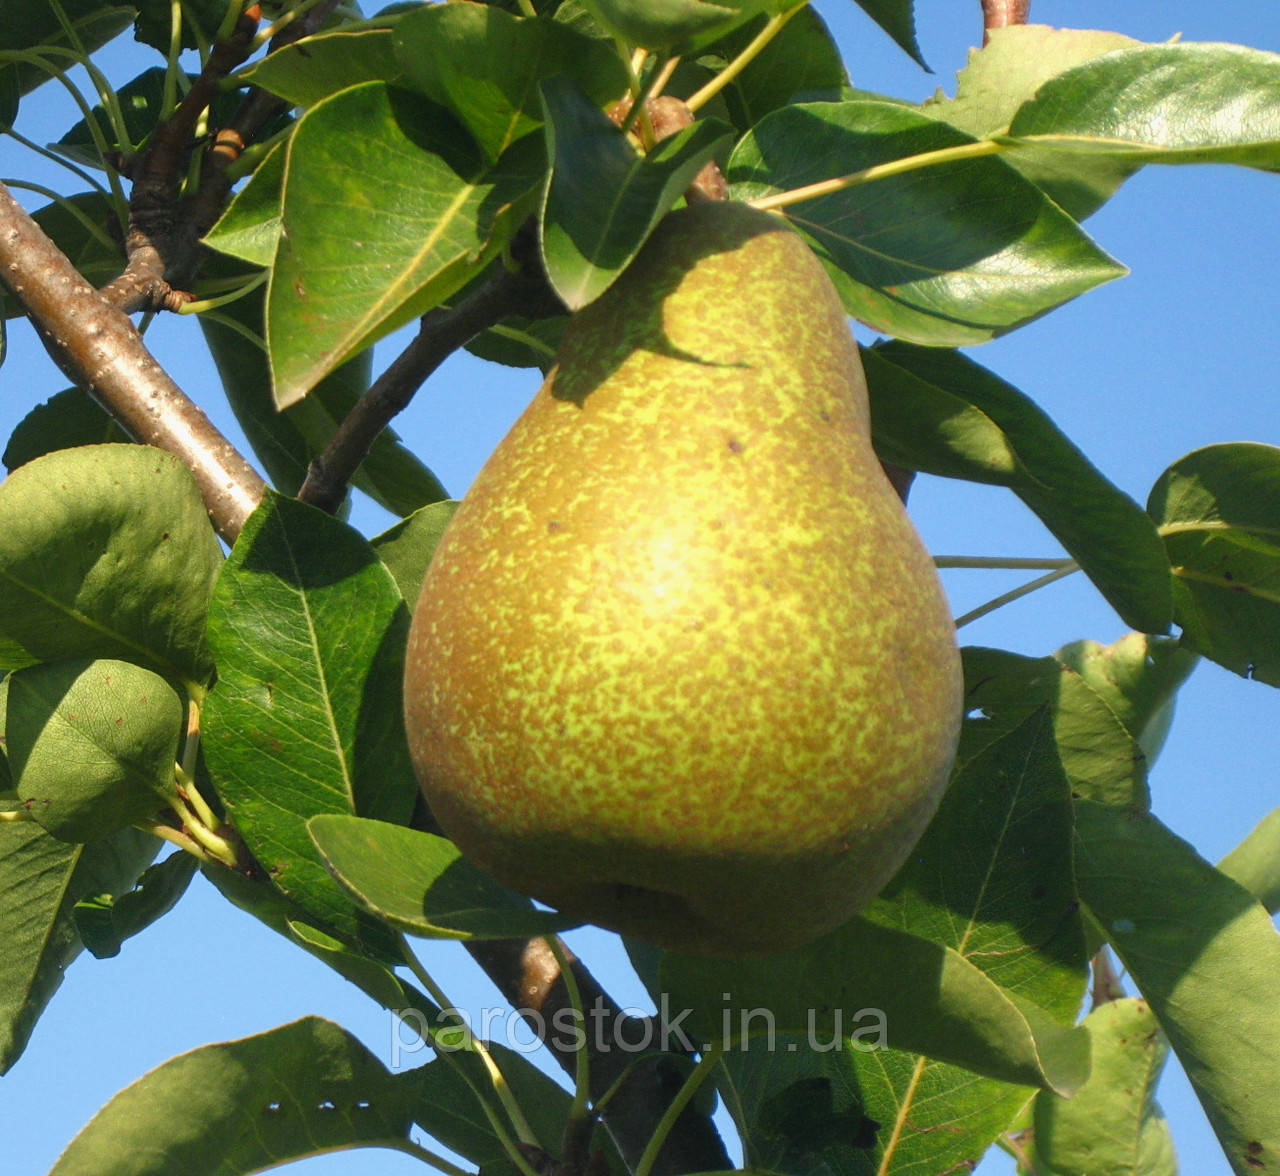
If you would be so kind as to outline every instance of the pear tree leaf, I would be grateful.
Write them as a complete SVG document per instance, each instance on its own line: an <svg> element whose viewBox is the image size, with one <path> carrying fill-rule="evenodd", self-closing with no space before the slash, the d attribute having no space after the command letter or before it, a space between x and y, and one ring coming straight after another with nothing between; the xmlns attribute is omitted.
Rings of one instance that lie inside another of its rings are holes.
<svg viewBox="0 0 1280 1176"><path fill-rule="evenodd" d="M1083 800L1076 802L1077 838L1075 865L1081 899L1106 936L1161 1025L1190 1080L1219 1139L1232 1172L1244 1176L1280 1166L1280 993L1274 979L1280 972L1280 936L1263 906L1244 888L1202 860L1191 847L1148 814Z"/></svg>
<svg viewBox="0 0 1280 1176"><path fill-rule="evenodd" d="M280 143L274 146L241 188L233 195L227 208L202 241L211 248L261 268L269 267L274 261L282 226L281 199L284 181L286 154L286 144ZM208 316L201 316L202 325L208 320Z"/></svg>
<svg viewBox="0 0 1280 1176"><path fill-rule="evenodd" d="M269 283L266 332L277 405L287 407L305 395L324 375L389 332L439 304L477 275L507 242L532 206L544 169L540 142L530 137L493 165L479 156L465 131L441 108L408 91L372 81L340 92L315 105L301 117L288 145L281 210L282 227Z"/></svg>
<svg viewBox="0 0 1280 1176"><path fill-rule="evenodd" d="M1065 1027L1074 1021L1086 980L1086 950L1071 873L1072 813L1067 781L1058 759L1050 713L1042 707L965 763L955 774L937 814L904 867L865 913L869 920L940 943L972 962L1014 999L1050 1013ZM865 1115L882 1127L871 1149L884 1171L911 1171L917 1167L975 1164L1028 1099L1025 1087L975 1075L955 1065L892 1050L851 1052L846 1060L858 1078Z"/></svg>
<svg viewBox="0 0 1280 1176"><path fill-rule="evenodd" d="M1145 46L1118 51L1070 69L1045 83L1011 120L1008 139L1065 152L1107 155L1133 163L1232 163L1267 169L1280 168L1280 55L1232 44L1186 43Z"/></svg>
<svg viewBox="0 0 1280 1176"><path fill-rule="evenodd" d="M730 142L730 127L706 118L659 142L647 155L640 156L620 129L566 78L556 77L542 83L548 156L553 165L543 204L541 226L543 258L549 280L566 305L577 310L603 293L634 257L656 224L675 204L704 165Z"/></svg>
<svg viewBox="0 0 1280 1176"><path fill-rule="evenodd" d="M1147 508L1158 527L1174 571L1174 620L1182 628L1182 643L1234 672L1274 686L1280 686L1280 447L1251 443L1231 443L1205 447L1188 454L1165 471L1152 489Z"/></svg>
<svg viewBox="0 0 1280 1176"><path fill-rule="evenodd" d="M412 1121L408 1089L363 1044L337 1025L317 1017L308 1017L260 1034L196 1048L167 1061L118 1093L76 1136L53 1167L50 1176L97 1176L108 1170L115 1176L212 1176L259 1171L305 1157L357 1146L395 1147L408 1139Z"/></svg>
<svg viewBox="0 0 1280 1176"><path fill-rule="evenodd" d="M401 685L408 616L392 578L362 537L324 512L271 493L248 520L217 583L209 613L209 639L217 658L219 681L205 704L202 728L205 755L217 792L252 853L282 891L345 940L386 945L385 928L361 914L327 872L306 830L306 819L320 813L359 814L402 824L410 815L419 790L409 762L401 709Z"/></svg>
<svg viewBox="0 0 1280 1176"><path fill-rule="evenodd" d="M530 937L555 933L581 922L557 914L535 910L529 902L479 871L447 838L379 821L331 814L315 816L307 823L310 835L330 872L365 911L417 937L466 939Z"/></svg>
<svg viewBox="0 0 1280 1176"><path fill-rule="evenodd" d="M586 6L597 21L613 34L635 46L676 56L686 56L713 43L769 6L769 0L586 0Z"/></svg>
<svg viewBox="0 0 1280 1176"><path fill-rule="evenodd" d="M62 982L66 970L81 949L72 908L80 898L97 893L120 893L129 889L163 844L156 838L129 827L90 845L73 845L55 839L34 822L0 822L0 890L6 898L0 906L0 940L6 947L0 954L0 1074L6 1073L23 1053L36 1022Z"/></svg>
<svg viewBox="0 0 1280 1176"><path fill-rule="evenodd" d="M887 334L937 348L988 341L1125 272L1043 193L1002 160L988 154L945 161L879 177L786 206L786 219L809 240L832 278L850 315ZM748 202L937 151L961 148L976 142L971 136L912 108L887 101L860 99L840 102L792 104L767 116L735 145L726 170L732 197Z"/></svg>
<svg viewBox="0 0 1280 1176"><path fill-rule="evenodd" d="M182 48L192 49L203 43L207 44L214 39L224 19L230 0L183 0L180 9L181 20L180 41ZM165 0L137 0L138 13L134 25L135 39L163 53L169 51L174 8Z"/></svg>
<svg viewBox="0 0 1280 1176"><path fill-rule="evenodd" d="M258 289L221 308L215 316L201 316L201 324L233 412L278 491L295 495L306 476L311 460L325 449L335 431L370 386L373 352L367 349L327 374L306 398L279 412L273 402L266 354L262 344L264 299ZM392 428L381 429L351 480L354 485L390 512L403 517L424 504L448 497L441 483L402 442Z"/></svg>
<svg viewBox="0 0 1280 1176"><path fill-rule="evenodd" d="M134 888L118 895L104 892L84 897L73 908L76 929L82 943L95 958L110 958L119 954L123 941L139 933L174 907L185 892L198 864L196 857L177 851L144 871Z"/></svg>
<svg viewBox="0 0 1280 1176"><path fill-rule="evenodd" d="M1044 83L1068 69L1116 50L1138 47L1140 43L1121 34L1103 30L1058 29L1043 25L1018 25L989 30L989 44L971 52L967 66L958 73L955 98L939 96L924 103L920 109L981 140L1005 130L1021 106L1033 97ZM1089 215L1109 199L1138 165L1106 157L1085 159L1044 148L1025 145L1005 156L1007 162L1048 194L1066 213L1079 220Z"/></svg>
<svg viewBox="0 0 1280 1176"><path fill-rule="evenodd" d="M194 481L179 459L149 446L111 443L58 451L19 466L0 486L0 666L15 668L58 658L101 657L134 661L180 680L209 681L213 671L203 632L212 584L223 557Z"/></svg>
<svg viewBox="0 0 1280 1176"><path fill-rule="evenodd" d="M134 4L105 3L101 0L6 0L0 0L0 51L11 52L43 47L46 51L77 50L90 55L127 28L135 17ZM35 63L15 58L0 61L0 89L11 89L23 96L51 78L52 74Z"/></svg>
<svg viewBox="0 0 1280 1176"><path fill-rule="evenodd" d="M416 1122L443 1146L486 1171L498 1169L508 1158L502 1139L495 1132L491 1119L485 1114L456 1057L438 1058L401 1075L401 1080L413 1096L412 1107ZM526 1056L500 1044L490 1043L488 1048L523 1111L538 1142L550 1154L557 1152L572 1097L551 1078L531 1064ZM488 1081L483 1073L478 1076L483 1083Z"/></svg>
<svg viewBox="0 0 1280 1176"><path fill-rule="evenodd" d="M808 4L795 13L757 56L721 92L732 123L743 134L768 114L787 105L801 94L808 100L835 100L849 84L841 52L822 17ZM764 27L766 18L761 16L727 36L699 59L703 66L713 59L728 65Z"/></svg>
<svg viewBox="0 0 1280 1176"><path fill-rule="evenodd" d="M1019 725L1037 709L1047 705L1052 715L1057 754L1074 795L1103 803L1145 809L1149 804L1146 749L1159 736L1164 716L1187 673L1189 660L1174 640L1129 636L1108 647L1074 645L1042 659L1000 650L969 646L962 650L966 687L965 705L972 717L964 724L957 762L962 766L992 742ZM1098 666L1115 659L1124 667L1108 675Z"/></svg>
<svg viewBox="0 0 1280 1176"><path fill-rule="evenodd" d="M932 473L1010 487L1055 535L1125 622L1146 633L1167 632L1173 613L1173 590L1168 557L1149 515L1104 477L1028 397L961 353L895 341L864 350L876 448L886 460Z"/></svg>
<svg viewBox="0 0 1280 1176"><path fill-rule="evenodd" d="M920 1074L937 1088L973 1086L973 1074L947 1073L958 1066L1003 1083L1044 1086L1069 1094L1088 1073L1087 1042L1070 1024L1084 984L1083 938L1070 887L1071 808L1046 712L1037 711L963 766L917 851L866 913L805 948L752 960L708 961L667 953L659 966L662 985L676 1007L692 1009L691 1022L704 1035L725 1024L749 1037L758 1010L772 1029L814 1035L853 1034L861 1016L877 1011L889 1051L866 1054L867 1081L892 1087L879 1089L877 1122L891 1105L894 1146L907 1155L928 1147L937 1127L932 1110L915 1102ZM990 1090L1004 1105L998 1130L1027 1098ZM995 1135L964 1143L980 1155ZM925 1055L924 1059L889 1060L896 1050ZM901 1083L884 1077L890 1064L900 1072ZM862 1054L849 1058L862 1081Z"/></svg>
<svg viewBox="0 0 1280 1176"><path fill-rule="evenodd" d="M544 121L538 86L542 79L563 75L596 106L602 106L627 94L627 72L612 40L588 36L560 22L522 18L487 4L459 2L446 5L425 5L400 17L394 33L395 56L410 85L449 110L465 125L490 160L496 160L516 140L538 129Z"/></svg>
<svg viewBox="0 0 1280 1176"><path fill-rule="evenodd" d="M31 410L15 427L3 454L3 463L10 472L36 458L58 450L112 442L127 443L130 439L120 426L83 390L73 387L59 392Z"/></svg>
<svg viewBox="0 0 1280 1176"><path fill-rule="evenodd" d="M9 763L17 791L32 819L60 840L85 844L156 815L175 792L175 768L185 724L185 705L166 680L139 665L110 659L48 661L9 675L5 730Z"/></svg>
<svg viewBox="0 0 1280 1176"><path fill-rule="evenodd" d="M1178 1176L1170 1128L1155 1100L1155 1091L1168 1054L1168 1044L1150 1007L1141 998L1127 998L1098 1005L1082 1023L1090 1033L1092 1062L1090 1078L1072 1098L1065 1099L1046 1091L1037 1095L1034 1105L1034 1145L1037 1159L1056 1176Z"/></svg>
<svg viewBox="0 0 1280 1176"><path fill-rule="evenodd" d="M374 550L391 573L408 607L413 610L430 561L448 523L460 504L454 500L445 500L424 506L370 541Z"/></svg>
<svg viewBox="0 0 1280 1176"><path fill-rule="evenodd" d="M292 106L308 108L344 89L374 81L403 85L404 78L393 48L393 34L390 28L338 29L306 37L276 50L239 73L238 77L284 99Z"/></svg>
<svg viewBox="0 0 1280 1176"><path fill-rule="evenodd" d="M1249 835L1218 864L1218 869L1241 885L1258 899L1271 914L1280 912L1280 807L1266 815Z"/></svg>
<svg viewBox="0 0 1280 1176"><path fill-rule="evenodd" d="M915 30L914 0L856 0L857 4L893 39L896 44L924 69L929 69L921 53Z"/></svg>
<svg viewBox="0 0 1280 1176"><path fill-rule="evenodd" d="M545 374L554 361L559 343L569 316L558 315L548 318L526 319L513 316L480 333L466 344L466 349L478 358L512 367L537 368Z"/></svg>

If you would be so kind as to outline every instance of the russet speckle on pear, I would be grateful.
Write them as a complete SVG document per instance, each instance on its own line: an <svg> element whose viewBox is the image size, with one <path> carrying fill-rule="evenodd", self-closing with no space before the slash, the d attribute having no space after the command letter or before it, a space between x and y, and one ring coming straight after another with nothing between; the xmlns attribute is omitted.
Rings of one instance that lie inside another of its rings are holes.
<svg viewBox="0 0 1280 1176"><path fill-rule="evenodd" d="M863 369L836 292L810 249L782 220L739 204L711 202L669 214L616 285L573 318L547 381L479 474L435 552L415 611L406 665L406 719L415 766L436 819L476 863L507 884L579 918L680 950L745 955L804 943L848 919L870 900L903 861L935 810L950 769L961 715L960 673L953 626L934 568L872 451Z"/></svg>

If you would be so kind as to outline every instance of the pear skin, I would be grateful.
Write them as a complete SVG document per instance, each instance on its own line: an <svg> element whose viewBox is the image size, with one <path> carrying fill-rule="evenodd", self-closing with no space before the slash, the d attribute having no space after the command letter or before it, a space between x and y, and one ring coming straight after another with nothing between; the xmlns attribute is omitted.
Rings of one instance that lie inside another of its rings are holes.
<svg viewBox="0 0 1280 1176"><path fill-rule="evenodd" d="M687 952L738 955L802 945L850 918L881 889L909 853L939 803L954 755L963 703L954 628L934 567L872 450L863 368L838 296L812 250L777 216L720 201L669 213L619 281L572 320L546 382L479 474L436 550L416 607L408 651L405 698L410 747L427 800L443 828L476 863L506 884L583 920Z"/></svg>

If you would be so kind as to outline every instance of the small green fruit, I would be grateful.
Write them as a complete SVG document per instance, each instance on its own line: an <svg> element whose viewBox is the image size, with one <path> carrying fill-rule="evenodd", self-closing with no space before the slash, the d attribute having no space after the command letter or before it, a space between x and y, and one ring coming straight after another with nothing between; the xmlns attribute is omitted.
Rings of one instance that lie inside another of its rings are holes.
<svg viewBox="0 0 1280 1176"><path fill-rule="evenodd" d="M405 712L415 765L436 818L469 856L499 879L570 914L668 947L739 955L802 944L851 917L888 881L935 812L954 754L962 703L954 628L932 564L872 451L862 365L836 292L809 247L779 219L736 203L709 203L670 213L617 284L573 318L547 382L487 463L444 534L419 596L408 651Z"/></svg>

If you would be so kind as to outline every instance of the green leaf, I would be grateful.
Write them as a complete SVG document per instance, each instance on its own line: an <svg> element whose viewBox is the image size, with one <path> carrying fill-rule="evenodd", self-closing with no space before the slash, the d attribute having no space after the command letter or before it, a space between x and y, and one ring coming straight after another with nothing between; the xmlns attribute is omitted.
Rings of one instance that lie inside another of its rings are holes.
<svg viewBox="0 0 1280 1176"><path fill-rule="evenodd" d="M958 760L962 765L1041 707L1051 708L1057 754L1074 795L1109 804L1145 809L1149 803L1147 787L1148 755L1144 752L1187 673L1189 660L1174 640L1128 636L1108 648L1086 643L1068 646L1051 657L1031 658L1001 650L967 647L962 652L966 685L966 707L974 716L964 723ZM1109 676L1096 664L1117 657L1120 663Z"/></svg>
<svg viewBox="0 0 1280 1176"><path fill-rule="evenodd" d="M1280 993L1274 979L1280 972L1280 937L1265 910L1247 891L1198 857L1193 849L1150 815L1081 801L1076 804L1077 828L1076 874L1082 901L1097 921L1159 1021L1194 1086L1234 1173L1247 1176L1280 1164Z"/></svg>
<svg viewBox="0 0 1280 1176"><path fill-rule="evenodd" d="M626 68L612 41L589 36L549 19L525 19L489 5L458 0L448 5L428 5L403 15L394 32L395 56L409 83L433 101L450 109L469 131L490 160L496 160L515 141L538 128L544 120L537 86L540 80L561 74L599 107L626 94L628 81Z"/></svg>
<svg viewBox="0 0 1280 1176"><path fill-rule="evenodd" d="M1154 1097L1169 1047L1149 1006L1139 998L1127 998L1100 1005L1082 1022L1090 1034L1093 1063L1089 1081L1069 1100L1044 1091L1035 1098L1034 1143L1037 1159L1056 1176L1177 1176L1177 1166L1168 1125Z"/></svg>
<svg viewBox="0 0 1280 1176"><path fill-rule="evenodd" d="M921 110L981 140L1005 130L1020 107L1035 95L1043 84L1068 69L1113 51L1140 45L1131 38L1109 31L1052 28L1044 25L1018 25L989 30L990 44L971 52L967 66L958 73L954 99L939 96L923 104ZM1004 156L1007 162L1043 190L1073 218L1082 219L1104 204L1136 168L1135 164L1106 157L1084 159L1043 148L1025 146Z"/></svg>
<svg viewBox="0 0 1280 1176"><path fill-rule="evenodd" d="M105 3L99 0L0 0L0 51L15 51L44 48L56 51L48 56L61 67L66 59L55 50L70 50L81 44L91 54L128 27L134 16L134 5ZM53 76L44 68L28 61L12 60L0 65L0 85L15 85L19 94L26 94Z"/></svg>
<svg viewBox="0 0 1280 1176"><path fill-rule="evenodd" d="M1168 630L1173 610L1173 591L1168 557L1150 518L1135 502L1108 481L1029 398L985 368L956 352L890 342L864 351L876 449L888 461L927 472L1011 488L1066 548L1126 623L1145 632L1160 633Z"/></svg>
<svg viewBox="0 0 1280 1176"><path fill-rule="evenodd" d="M1280 55L1237 45L1181 43L1142 47L1115 52L1069 70L1046 83L1015 115L1009 127L1009 139L1063 151L1107 154L1136 164L1220 162L1272 169L1280 166Z"/></svg>
<svg viewBox="0 0 1280 1176"><path fill-rule="evenodd" d="M198 864L196 857L177 851L144 871L135 887L117 896L107 892L87 896L76 903L73 912L77 932L84 946L97 958L110 958L119 954L123 941L139 933L173 908L185 892Z"/></svg>
<svg viewBox="0 0 1280 1176"><path fill-rule="evenodd" d="M413 609L433 553L460 502L447 500L424 506L370 541L374 550L391 573L409 609Z"/></svg>
<svg viewBox="0 0 1280 1176"><path fill-rule="evenodd" d="M1158 526L1174 571L1174 620L1181 626L1183 643L1236 673L1280 687L1280 447L1251 443L1212 445L1192 452L1166 470L1152 490L1147 509Z"/></svg>
<svg viewBox="0 0 1280 1176"><path fill-rule="evenodd" d="M286 146L282 143L274 146L258 166L243 187L233 195L227 208L203 240L210 248L247 262L255 267L269 267L274 260L282 226L281 197L284 182ZM202 315L202 324L209 320Z"/></svg>
<svg viewBox="0 0 1280 1176"><path fill-rule="evenodd" d="M29 462L13 472L0 488L0 666L14 668L59 658L106 657L139 662L170 676L203 683L213 675L204 636L205 618L212 584L223 558L194 480L178 458L143 445L109 444L59 451Z"/></svg>
<svg viewBox="0 0 1280 1176"><path fill-rule="evenodd" d="M36 458L55 451L87 445L129 441L127 435L89 395L74 386L57 393L47 401L31 410L16 426L3 453L3 463L10 472Z"/></svg>
<svg viewBox="0 0 1280 1176"><path fill-rule="evenodd" d="M1125 272L1037 188L999 158L979 153L872 178L830 194L787 205L784 215L816 248L851 315L887 334L932 346L957 346L990 340ZM853 100L844 102L795 104L767 116L735 146L726 170L733 198L751 201L938 151L962 149L976 142L968 135L911 108L887 101Z"/></svg>
<svg viewBox="0 0 1280 1176"><path fill-rule="evenodd" d="M221 1176L258 1171L304 1157L356 1146L394 1146L408 1139L411 1121L406 1089L367 1048L339 1026L314 1016L260 1034L195 1049L165 1062L116 1095L71 1142L49 1176L162 1176Z"/></svg>
<svg viewBox="0 0 1280 1176"><path fill-rule="evenodd" d="M1071 870L1072 813L1067 783L1059 761L1049 713L1041 708L968 760L955 774L937 814L906 865L865 914L868 919L946 946L966 958L1024 1007L1043 1009L1065 1026L1074 1021L1085 984L1085 946ZM848 1061L860 1081L865 1114L882 1127L873 1148L882 1170L898 1172L976 1163L1028 1099L1025 1087L985 1079L938 1060L890 1051L850 1053Z"/></svg>
<svg viewBox="0 0 1280 1176"><path fill-rule="evenodd" d="M1107 647L1092 641L1078 641L1062 648L1054 655L1057 661L1080 677L1117 717L1140 748L1149 768L1157 758L1172 721L1176 692L1198 663L1198 658L1170 638L1129 633Z"/></svg>
<svg viewBox="0 0 1280 1176"><path fill-rule="evenodd" d="M687 55L714 42L767 7L770 0L586 0L586 7L604 27L632 45L676 56Z"/></svg>
<svg viewBox="0 0 1280 1176"><path fill-rule="evenodd" d="M488 1088L492 1080L476 1064L475 1056L454 1051L452 1057L439 1057L402 1075L401 1080L412 1093L414 1120L445 1147L489 1172L491 1164L495 1168L509 1158L490 1118L484 1114L471 1085L466 1080L468 1074ZM541 1146L550 1154L558 1153L572 1097L546 1074L536 1068L522 1053L491 1042L489 1050Z"/></svg>
<svg viewBox="0 0 1280 1176"><path fill-rule="evenodd" d="M465 939L524 938L555 933L581 922L553 913L538 911L525 899L497 883L464 858L454 844L446 838L384 822L348 816L320 815L307 822L310 835L330 872L366 912L417 937Z"/></svg>
<svg viewBox="0 0 1280 1176"><path fill-rule="evenodd" d="M859 6L907 53L924 69L929 69L921 54L915 31L914 0L856 0Z"/></svg>
<svg viewBox="0 0 1280 1176"><path fill-rule="evenodd" d="M806 100L835 100L849 83L840 50L822 17L808 4L796 12L741 73L720 92L735 127L743 134L768 114L801 96ZM722 40L698 60L706 66L713 57L726 66L764 27L766 18L759 17Z"/></svg>
<svg viewBox="0 0 1280 1176"><path fill-rule="evenodd" d="M305 395L324 375L389 332L442 302L476 275L508 241L531 206L544 169L539 142L531 137L492 166L477 155L467 135L444 110L410 93L373 82L343 91L317 104L302 117L289 143L282 203L282 231L269 284L267 333L276 403L285 408Z"/></svg>
<svg viewBox="0 0 1280 1176"><path fill-rule="evenodd" d="M641 156L618 127L567 79L558 76L541 84L545 108L547 153L554 163L543 203L541 229L543 258L549 280L566 305L575 310L597 298L626 267L660 219L671 209L706 163L730 140L730 128L713 120L701 120L655 145L648 155Z"/></svg>
<svg viewBox="0 0 1280 1176"><path fill-rule="evenodd" d="M512 316L476 336L466 344L466 349L479 358L513 367L537 368L545 374L554 360L561 336L568 321L568 315L529 320Z"/></svg>
<svg viewBox="0 0 1280 1176"><path fill-rule="evenodd" d="M191 49L203 44L208 44L216 37L231 0L182 0L179 11L181 15L180 41L183 48ZM174 9L169 0L137 0L138 13L135 23L135 39L163 53L169 52Z"/></svg>
<svg viewBox="0 0 1280 1176"><path fill-rule="evenodd" d="M1241 885L1258 899L1272 915L1280 910L1280 809L1276 809L1263 818L1251 833L1218 864L1218 869Z"/></svg>
<svg viewBox="0 0 1280 1176"><path fill-rule="evenodd" d="M84 847L58 841L33 822L0 822L0 920L0 1020L0 1075L8 1071L23 1053L37 1020L60 985L66 970L81 949L73 914L74 904L84 895L127 891L161 846L160 840L131 828Z"/></svg>
<svg viewBox="0 0 1280 1176"><path fill-rule="evenodd" d="M308 108L342 90L371 81L402 84L404 79L393 48L393 34L390 28L340 29L304 38L276 50L236 76L286 100L290 105Z"/></svg>
<svg viewBox="0 0 1280 1176"><path fill-rule="evenodd" d="M185 705L167 681L143 667L111 659L77 660L51 662L19 670L8 678L6 725L7 755L17 791L32 818L58 839L76 843L92 842L157 814L175 792L175 767L185 723Z"/></svg>
<svg viewBox="0 0 1280 1176"><path fill-rule="evenodd" d="M321 511L271 494L246 523L217 583L209 615L209 639L218 662L219 680L204 709L202 733L206 758L217 792L251 851L282 891L348 941L360 941L364 932L384 942L383 930L357 911L346 894L329 876L308 834L306 819L320 813L358 814L397 823L407 822L419 791L410 766L401 713L401 683L408 616L392 578L359 534Z"/></svg>
<svg viewBox="0 0 1280 1176"><path fill-rule="evenodd" d="M373 353L368 349L326 375L307 397L280 412L271 397L269 368L262 343L264 302L262 290L254 290L219 310L216 316L201 316L201 324L234 413L277 489L286 494L295 494L305 479L311 460L325 449L338 427L370 387ZM436 477L403 445L395 431L386 427L378 434L352 478L353 484L390 512L401 516L448 495Z"/></svg>

